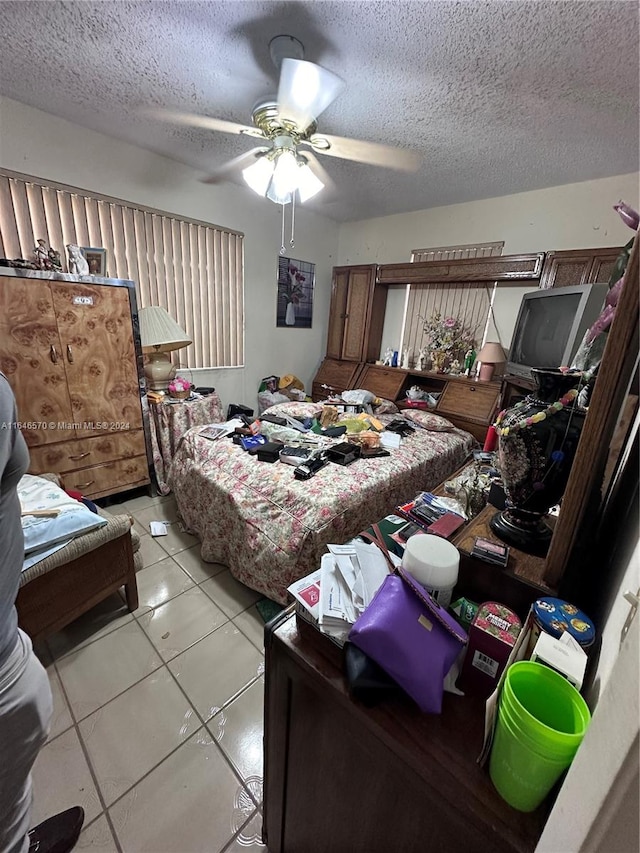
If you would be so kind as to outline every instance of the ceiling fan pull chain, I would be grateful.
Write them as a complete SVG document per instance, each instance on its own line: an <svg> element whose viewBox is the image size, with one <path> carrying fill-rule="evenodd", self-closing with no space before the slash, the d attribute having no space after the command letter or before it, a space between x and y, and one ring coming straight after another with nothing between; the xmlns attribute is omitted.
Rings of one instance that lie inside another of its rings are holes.
<svg viewBox="0 0 640 853"><path fill-rule="evenodd" d="M295 199L296 191L294 190L291 195L291 207L292 211L291 224L291 232L290 247L294 248L295 244L294 240L295 220Z"/></svg>
<svg viewBox="0 0 640 853"><path fill-rule="evenodd" d="M282 204L282 213L281 236L281 241L280 254L284 255L286 250L284 245L285 241L285 206L286 205Z"/></svg>

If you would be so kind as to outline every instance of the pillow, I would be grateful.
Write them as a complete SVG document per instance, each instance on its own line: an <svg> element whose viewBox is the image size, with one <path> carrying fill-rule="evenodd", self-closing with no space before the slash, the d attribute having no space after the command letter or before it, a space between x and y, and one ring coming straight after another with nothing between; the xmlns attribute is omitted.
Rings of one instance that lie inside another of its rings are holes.
<svg viewBox="0 0 640 853"><path fill-rule="evenodd" d="M387 399L381 398L380 403L373 405L373 410L376 415L383 414L395 414L399 412L398 406L392 401Z"/></svg>
<svg viewBox="0 0 640 853"><path fill-rule="evenodd" d="M277 403L264 410L261 414L266 414L278 416L288 415L292 417L300 419L305 418L314 418L319 417L323 407L321 403L293 401L288 401L285 403Z"/></svg>
<svg viewBox="0 0 640 853"><path fill-rule="evenodd" d="M60 542L66 542L76 536L107 524L107 520L92 512L83 504L67 495L60 487L48 480L28 474L22 477L18 485L18 494L23 511L36 510L59 510L58 515L54 517L45 517L22 515L22 522L25 555L48 548Z"/></svg>
<svg viewBox="0 0 640 853"><path fill-rule="evenodd" d="M455 426L445 418L431 412L417 409L403 409L402 414L404 418L429 431L443 432L455 429Z"/></svg>

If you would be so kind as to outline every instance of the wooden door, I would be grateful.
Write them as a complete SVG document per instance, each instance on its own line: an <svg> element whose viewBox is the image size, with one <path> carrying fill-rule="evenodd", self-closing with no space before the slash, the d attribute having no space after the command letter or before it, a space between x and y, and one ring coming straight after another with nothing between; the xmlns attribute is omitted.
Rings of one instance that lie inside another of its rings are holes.
<svg viewBox="0 0 640 853"><path fill-rule="evenodd" d="M66 433L64 425L73 420L62 349L49 282L0 275L0 369L6 376L16 397L19 422L25 424L22 431L29 446L36 446L64 440Z"/></svg>
<svg viewBox="0 0 640 853"><path fill-rule="evenodd" d="M349 275L350 271L348 267L334 269L332 283L331 303L330 308L326 358L342 360L342 350L349 283Z"/></svg>
<svg viewBox="0 0 640 853"><path fill-rule="evenodd" d="M361 361L366 359L367 339L370 320L373 279L371 266L360 269L354 268L349 272L349 282L342 347L343 359L353 361Z"/></svg>
<svg viewBox="0 0 640 853"><path fill-rule="evenodd" d="M76 438L87 437L101 433L142 428L142 418L128 289L124 286L55 282L52 287L55 308L67 375L74 421L76 425Z"/></svg>

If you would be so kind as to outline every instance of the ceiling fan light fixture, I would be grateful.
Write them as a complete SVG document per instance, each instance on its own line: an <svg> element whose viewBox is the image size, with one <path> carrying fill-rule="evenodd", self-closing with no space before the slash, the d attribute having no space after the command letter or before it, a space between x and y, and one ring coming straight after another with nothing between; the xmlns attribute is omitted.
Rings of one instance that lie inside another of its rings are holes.
<svg viewBox="0 0 640 853"><path fill-rule="evenodd" d="M243 178L250 188L260 196L265 196L274 171L274 164L268 157L263 155L257 158L255 162L250 166L242 170Z"/></svg>
<svg viewBox="0 0 640 853"><path fill-rule="evenodd" d="M313 197L325 187L324 183L315 175L306 162L299 160L298 163L298 184L297 184L300 202L304 203L308 200Z"/></svg>
<svg viewBox="0 0 640 853"><path fill-rule="evenodd" d="M286 149L279 151L276 155L272 178L266 193L268 198L277 203L282 204L290 203L292 195L297 188L298 182L298 166L294 151L287 147Z"/></svg>

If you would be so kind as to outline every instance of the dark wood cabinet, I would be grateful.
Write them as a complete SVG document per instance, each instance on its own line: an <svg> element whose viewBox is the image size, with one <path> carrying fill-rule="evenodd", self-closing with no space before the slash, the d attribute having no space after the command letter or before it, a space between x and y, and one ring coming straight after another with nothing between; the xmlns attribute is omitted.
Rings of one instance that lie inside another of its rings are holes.
<svg viewBox="0 0 640 853"><path fill-rule="evenodd" d="M405 398L407 390L415 384L424 390L438 395L437 405L433 411L450 420L454 425L471 433L480 441L484 441L488 427L492 422L501 399L501 385L499 381L483 382L463 376L423 372L371 364L365 364L357 379L358 387L364 388L377 395L397 402Z"/></svg>
<svg viewBox="0 0 640 853"><path fill-rule="evenodd" d="M312 387L312 399L317 402L325 399L333 393L340 393L345 390L357 387L356 379L362 368L362 362L344 361L329 358L325 358L313 380Z"/></svg>
<svg viewBox="0 0 640 853"><path fill-rule="evenodd" d="M598 282L608 282L617 258L621 251L621 247L577 250L555 251L547 252L544 263L540 280L540 288L562 287L579 285Z"/></svg>
<svg viewBox="0 0 640 853"><path fill-rule="evenodd" d="M264 836L270 853L420 853L427 851L474 853L533 851L545 823L547 805L528 815L513 810L497 795L486 770L475 763L483 741L484 701L445 693L442 715L422 714L408 697L402 696L370 708L350 698L340 667L319 649L324 637L313 644L301 633L293 616L285 616L265 629L265 745Z"/></svg>
<svg viewBox="0 0 640 853"><path fill-rule="evenodd" d="M376 265L361 265L355 266L336 267L333 271L332 288L326 358L359 362L364 361L374 361L379 358L386 302L386 287L376 283Z"/></svg>

